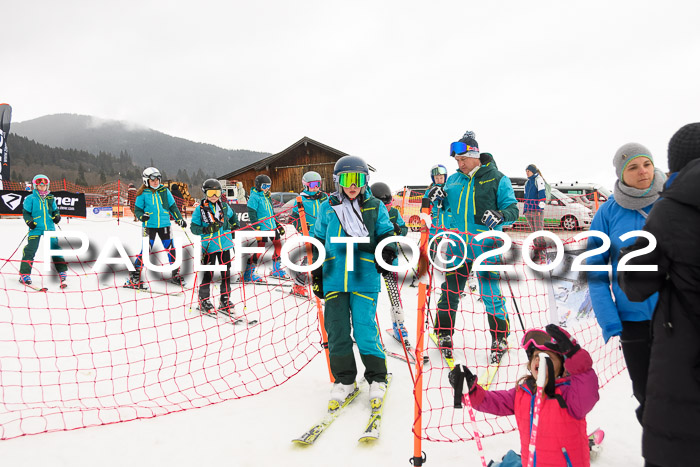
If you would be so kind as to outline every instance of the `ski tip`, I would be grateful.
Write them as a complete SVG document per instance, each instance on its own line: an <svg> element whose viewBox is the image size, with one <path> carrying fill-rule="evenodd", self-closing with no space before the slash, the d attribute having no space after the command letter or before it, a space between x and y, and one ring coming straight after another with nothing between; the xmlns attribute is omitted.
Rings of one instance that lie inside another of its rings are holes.
<svg viewBox="0 0 700 467"><path fill-rule="evenodd" d="M311 446L312 444L312 443L299 439L294 439L291 441L293 445L304 447Z"/></svg>

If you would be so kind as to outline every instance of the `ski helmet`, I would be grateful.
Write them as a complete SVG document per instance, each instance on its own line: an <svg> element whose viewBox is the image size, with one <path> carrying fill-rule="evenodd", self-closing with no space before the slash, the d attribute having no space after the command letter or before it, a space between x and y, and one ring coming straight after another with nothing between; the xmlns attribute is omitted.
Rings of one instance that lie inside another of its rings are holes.
<svg viewBox="0 0 700 467"><path fill-rule="evenodd" d="M49 190L50 182L50 181L49 177L43 174L38 174L33 178L32 183L32 188L35 189L37 188L37 183L42 180L44 180L47 186L47 191Z"/></svg>
<svg viewBox="0 0 700 467"><path fill-rule="evenodd" d="M145 186L149 187L149 180L161 180L162 176L159 170L154 167L148 167L143 171L142 175L142 179Z"/></svg>
<svg viewBox="0 0 700 467"><path fill-rule="evenodd" d="M207 191L212 190L218 190L219 192L219 196L220 196L222 189L221 183L216 179L208 179L203 182L202 187L202 191L207 198Z"/></svg>
<svg viewBox="0 0 700 467"><path fill-rule="evenodd" d="M389 205L392 201L392 195L391 191L389 187L386 183L378 182L371 185L371 189L372 195L380 200L385 204Z"/></svg>
<svg viewBox="0 0 700 467"><path fill-rule="evenodd" d="M322 181L322 178L320 174L314 171L309 171L304 174L302 178L302 182L304 187L307 188L310 182L318 182L319 184L319 188Z"/></svg>
<svg viewBox="0 0 700 467"><path fill-rule="evenodd" d="M364 183L361 187L361 194L365 193L367 185L369 182L369 168L361 157L347 155L340 158L335 164L334 169L333 178L336 191L340 193L340 175L344 173L355 173L364 174Z"/></svg>
<svg viewBox="0 0 700 467"><path fill-rule="evenodd" d="M271 186L271 180L269 176L262 174L257 176L256 177L254 181L255 188L262 191L264 190L263 185L267 185Z"/></svg>
<svg viewBox="0 0 700 467"><path fill-rule="evenodd" d="M447 174L447 169L444 165L440 164L436 165L431 168L431 179L434 185L436 183L435 180L435 176L438 175L443 175L445 176L445 180L446 182Z"/></svg>

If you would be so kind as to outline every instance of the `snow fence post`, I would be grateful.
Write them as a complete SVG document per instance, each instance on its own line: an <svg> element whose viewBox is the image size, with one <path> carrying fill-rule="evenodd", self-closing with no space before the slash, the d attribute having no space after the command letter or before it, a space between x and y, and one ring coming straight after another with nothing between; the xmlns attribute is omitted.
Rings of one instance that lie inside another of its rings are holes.
<svg viewBox="0 0 700 467"><path fill-rule="evenodd" d="M316 302L319 326L322 336L322 346L325 352L330 380L331 384L335 382L331 369L330 364L328 341L324 320L323 309L320 299L315 295L311 289L311 281L307 281L307 291L314 296ZM297 196L296 199L303 236L309 236L308 226L301 196ZM306 243L306 251L309 265L313 265L312 251L310 243Z"/></svg>

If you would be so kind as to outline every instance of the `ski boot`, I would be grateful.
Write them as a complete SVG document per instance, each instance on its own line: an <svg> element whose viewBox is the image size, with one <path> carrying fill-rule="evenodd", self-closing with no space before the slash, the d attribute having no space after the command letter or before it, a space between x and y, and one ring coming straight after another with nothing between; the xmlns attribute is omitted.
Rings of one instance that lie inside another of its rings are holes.
<svg viewBox="0 0 700 467"><path fill-rule="evenodd" d="M237 317L234 310L234 305L230 303L228 296L222 296L220 300L219 306L217 311L221 314L225 316L234 321L236 321Z"/></svg>
<svg viewBox="0 0 700 467"><path fill-rule="evenodd" d="M26 285L30 285L33 283L29 274L20 274L19 282L22 284Z"/></svg>
<svg viewBox="0 0 700 467"><path fill-rule="evenodd" d="M604 438L604 431L598 428L591 433L588 438L589 441L590 459L593 460L597 458L602 450L602 446L601 444Z"/></svg>
<svg viewBox="0 0 700 467"><path fill-rule="evenodd" d="M215 309L209 298L199 299L199 304L196 309L202 314L214 317L216 317L217 314Z"/></svg>
<svg viewBox="0 0 700 467"><path fill-rule="evenodd" d="M407 340L408 336L408 332L405 328L403 323L394 322L393 325L394 338L398 341L401 342L401 341L405 342L408 347L409 345Z"/></svg>
<svg viewBox="0 0 700 467"><path fill-rule="evenodd" d="M67 278L67 272L63 271L64 272L59 272L59 278L61 283L62 283L66 282Z"/></svg>
<svg viewBox="0 0 700 467"><path fill-rule="evenodd" d="M471 293L473 294L477 292L477 285L478 283L476 278L473 273L469 275L468 282L468 286Z"/></svg>
<svg viewBox="0 0 700 467"><path fill-rule="evenodd" d="M292 288L292 294L295 295L308 299L309 295L305 286L297 284L294 284Z"/></svg>
<svg viewBox="0 0 700 467"><path fill-rule="evenodd" d="M380 405L382 401L387 389L387 383L384 381L373 381L369 387L369 395L370 403L374 405L376 400Z"/></svg>
<svg viewBox="0 0 700 467"><path fill-rule="evenodd" d="M441 331L438 337L438 346L442 352L445 358L452 358L453 354L452 355L453 346L452 339L449 331Z"/></svg>
<svg viewBox="0 0 700 467"><path fill-rule="evenodd" d="M243 282L262 282L262 278L259 276L255 274L255 267L251 262L247 263L246 268L243 275Z"/></svg>
<svg viewBox="0 0 700 467"><path fill-rule="evenodd" d="M350 399L357 395L358 390L356 381L348 385L337 382L332 387L328 408L329 412L335 411L336 410Z"/></svg>
<svg viewBox="0 0 700 467"><path fill-rule="evenodd" d="M493 341L491 348L490 360L489 364L500 364L502 357L508 351L507 337L501 337Z"/></svg>
<svg viewBox="0 0 700 467"><path fill-rule="evenodd" d="M142 272L138 269L129 273L129 278L124 286L125 288L140 289L147 289L142 283L140 279L140 272Z"/></svg>
<svg viewBox="0 0 700 467"><path fill-rule="evenodd" d="M182 287L186 287L186 283L184 279L180 274L179 272L179 268L176 268L172 273L172 274L171 278L167 280L169 282Z"/></svg>
<svg viewBox="0 0 700 467"><path fill-rule="evenodd" d="M272 271L271 276L280 279L287 279L288 277L285 271L282 269L279 258L277 258L273 263L273 267Z"/></svg>

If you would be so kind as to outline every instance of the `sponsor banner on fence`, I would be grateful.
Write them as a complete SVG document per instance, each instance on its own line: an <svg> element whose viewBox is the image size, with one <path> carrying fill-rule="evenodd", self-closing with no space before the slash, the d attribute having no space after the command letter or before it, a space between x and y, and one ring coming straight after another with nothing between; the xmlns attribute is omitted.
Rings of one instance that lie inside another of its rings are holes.
<svg viewBox="0 0 700 467"><path fill-rule="evenodd" d="M58 208L62 216L86 218L86 210L85 195L82 193L73 193L66 191L54 191L50 193L54 196ZM32 192L21 190L0 190L0 215L22 215L24 198L30 195Z"/></svg>
<svg viewBox="0 0 700 467"><path fill-rule="evenodd" d="M585 247L577 249L565 250L563 260L551 273L548 290L552 322L563 327L572 327L581 322L594 318L594 314L587 282L587 276L585 271L572 271L572 263L579 255L586 251Z"/></svg>
<svg viewBox="0 0 700 467"><path fill-rule="evenodd" d="M105 218L112 218L113 216L113 210L111 206L109 207L95 207L91 208L91 213L92 217Z"/></svg>

